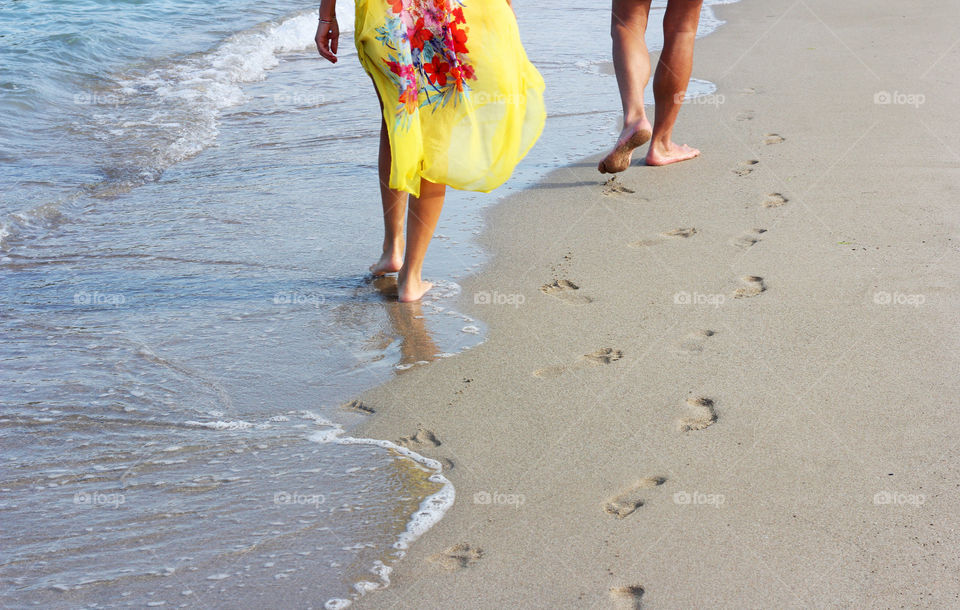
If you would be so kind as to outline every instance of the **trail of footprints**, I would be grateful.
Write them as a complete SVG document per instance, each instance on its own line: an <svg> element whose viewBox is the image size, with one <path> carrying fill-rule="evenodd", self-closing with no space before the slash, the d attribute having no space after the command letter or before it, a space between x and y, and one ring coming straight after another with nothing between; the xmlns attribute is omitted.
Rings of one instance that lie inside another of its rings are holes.
<svg viewBox="0 0 960 610"><path fill-rule="evenodd" d="M641 479L622 489L614 496L605 501L602 506L604 512L618 519L624 519L642 507L651 491L665 483L666 478L657 476ZM697 395L688 397L680 407L675 423L677 431L681 434L696 433L710 427L718 421L719 417L714 399L706 396ZM610 598L618 608L640 608L644 589L641 585L629 585L610 588ZM699 329L689 333L679 342L678 353L689 356L700 354L707 343L717 333L708 329ZM747 275L739 278L739 286L734 289L731 296L736 299L753 298L767 291L766 281L761 276ZM759 242L766 229L762 228L752 228L731 239L729 243L743 250L749 249ZM662 233L658 239L637 241L627 245L635 248L652 246L671 237L687 238L697 233L696 229L691 228ZM779 208L789 201L782 193L768 193L761 203L763 208ZM741 163L731 171L739 177L750 175L759 163L755 158ZM784 137L776 133L767 133L764 140L765 145L776 145L785 141ZM753 111L744 111L737 116L737 120L751 120L755 117ZM757 93L751 89L743 93Z"/></svg>
<svg viewBox="0 0 960 610"><path fill-rule="evenodd" d="M629 517L644 505L648 497L668 480L662 476L651 476L636 480L622 489L603 503L602 508L605 513L619 520ZM702 431L716 423L719 418L714 399L699 395L688 397L680 407L674 423L679 434ZM546 367L534 371L533 376L541 378L554 378L573 370L609 365L623 359L623 351L607 347L583 355L573 363ZM459 570L468 568L483 558L483 550L462 541L430 557L430 562L445 570ZM585 305L594 301L591 297L582 293L576 283L568 279L557 279L539 288L543 293L571 305ZM620 608L639 608L645 591L643 586L635 584L610 588L609 594L614 606ZM693 355L701 353L707 342L717 333L708 329L699 329L689 333L680 340L678 354ZM431 450L442 444L431 430L419 427L414 434L400 439L398 444L414 450ZM763 277L748 275L739 278L739 285L730 295L736 299L756 297L768 289ZM633 242L627 245L635 248L648 247L673 239L687 239L699 233L693 226L664 231L657 238ZM730 244L746 250L759 242L766 229L754 227L731 239ZM780 193L770 193L761 201L762 208L779 208L789 201ZM604 184L604 195L634 192L633 191L611 179ZM732 171L738 176L746 176L753 172L759 161L752 159L743 162ZM785 137L775 133L767 133L763 142L769 146L785 142ZM368 413L374 411L361 403L347 405L350 410ZM744 111L737 116L737 120L753 120L754 111ZM441 458L442 462L453 466L449 460Z"/></svg>

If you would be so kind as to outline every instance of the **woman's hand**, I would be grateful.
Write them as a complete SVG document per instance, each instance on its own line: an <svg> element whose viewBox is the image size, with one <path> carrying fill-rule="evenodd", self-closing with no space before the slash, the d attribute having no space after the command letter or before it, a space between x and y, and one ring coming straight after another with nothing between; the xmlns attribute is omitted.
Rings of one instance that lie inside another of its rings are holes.
<svg viewBox="0 0 960 610"><path fill-rule="evenodd" d="M338 47L339 32L339 28L335 17L331 19L332 23L327 23L323 21L319 22L315 38L315 42L320 55L332 63L336 63L338 59L336 55Z"/></svg>

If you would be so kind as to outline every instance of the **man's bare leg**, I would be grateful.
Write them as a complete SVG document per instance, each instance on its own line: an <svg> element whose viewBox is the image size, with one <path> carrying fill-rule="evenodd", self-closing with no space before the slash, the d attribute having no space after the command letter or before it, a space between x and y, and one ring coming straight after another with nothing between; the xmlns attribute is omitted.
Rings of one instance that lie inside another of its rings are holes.
<svg viewBox="0 0 960 610"><path fill-rule="evenodd" d="M651 0L613 0L611 24L611 35L613 42L613 62L623 107L623 129L614 148L598 165L600 173L613 173L625 171L630 165L633 150L645 143L651 138L652 127L645 113L644 102L644 91L649 80L651 71L649 55L645 41L645 36Z"/></svg>
<svg viewBox="0 0 960 610"><path fill-rule="evenodd" d="M669 0L663 23L664 45L654 77L655 117L651 142L646 158L647 165L665 165L697 157L700 151L686 145L678 145L671 141L672 131L681 107L692 70L694 46L702 0Z"/></svg>

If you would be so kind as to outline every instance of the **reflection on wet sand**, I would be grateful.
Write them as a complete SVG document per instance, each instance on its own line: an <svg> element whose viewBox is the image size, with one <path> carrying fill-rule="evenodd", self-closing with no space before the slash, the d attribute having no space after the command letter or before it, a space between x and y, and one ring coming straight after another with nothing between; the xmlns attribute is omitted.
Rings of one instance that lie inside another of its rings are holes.
<svg viewBox="0 0 960 610"><path fill-rule="evenodd" d="M401 338L398 370L402 372L415 364L425 363L435 360L439 351L425 323L421 302L402 303L397 300L397 278L393 276L382 276L374 279L372 285L380 293L394 333Z"/></svg>

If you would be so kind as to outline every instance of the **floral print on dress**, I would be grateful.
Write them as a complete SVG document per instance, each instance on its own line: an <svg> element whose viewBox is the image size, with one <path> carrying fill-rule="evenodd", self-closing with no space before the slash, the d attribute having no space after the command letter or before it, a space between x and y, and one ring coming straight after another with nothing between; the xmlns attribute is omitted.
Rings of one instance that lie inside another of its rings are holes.
<svg viewBox="0 0 960 610"><path fill-rule="evenodd" d="M467 58L467 41L469 29L463 14L463 2L456 0L387 0L387 13L384 25L377 29L377 38L389 51L384 59L399 93L396 111L397 122L402 126L409 127L411 115L419 109L429 107L437 108L460 102L469 92L468 80L477 80L474 71Z"/></svg>

